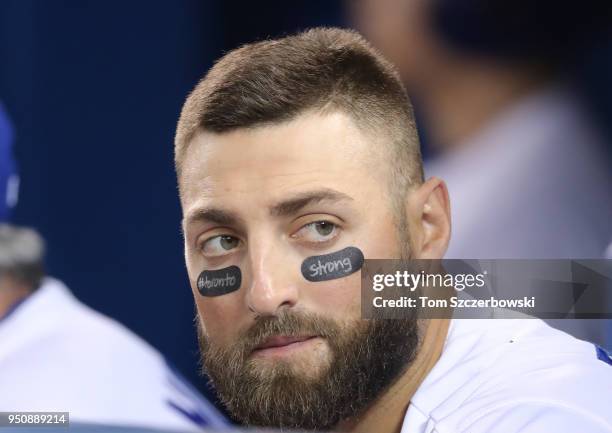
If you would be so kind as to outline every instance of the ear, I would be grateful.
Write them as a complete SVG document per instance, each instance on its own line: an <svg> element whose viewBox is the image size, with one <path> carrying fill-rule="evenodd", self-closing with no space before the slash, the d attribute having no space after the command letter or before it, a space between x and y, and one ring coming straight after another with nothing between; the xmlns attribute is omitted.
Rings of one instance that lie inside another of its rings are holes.
<svg viewBox="0 0 612 433"><path fill-rule="evenodd" d="M410 227L412 256L416 259L441 259L446 252L450 238L451 226L450 205L448 192L445 182L438 178L432 177L410 193L407 205L407 213Z"/></svg>

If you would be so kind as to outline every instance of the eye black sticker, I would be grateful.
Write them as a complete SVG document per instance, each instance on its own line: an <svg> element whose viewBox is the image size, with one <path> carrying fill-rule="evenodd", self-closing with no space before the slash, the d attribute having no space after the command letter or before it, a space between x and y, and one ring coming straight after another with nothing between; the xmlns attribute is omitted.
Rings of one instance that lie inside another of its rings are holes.
<svg viewBox="0 0 612 433"><path fill-rule="evenodd" d="M303 275L308 281L317 282L340 278L347 276L357 271L363 266L364 260L363 254L357 247L347 247L345 249L329 254L310 257L306 258L302 264L301 269Z"/></svg>
<svg viewBox="0 0 612 433"><path fill-rule="evenodd" d="M218 296L233 292L239 289L241 285L241 270L237 265L215 270L205 270L201 272L197 280L197 288L202 296Z"/></svg>

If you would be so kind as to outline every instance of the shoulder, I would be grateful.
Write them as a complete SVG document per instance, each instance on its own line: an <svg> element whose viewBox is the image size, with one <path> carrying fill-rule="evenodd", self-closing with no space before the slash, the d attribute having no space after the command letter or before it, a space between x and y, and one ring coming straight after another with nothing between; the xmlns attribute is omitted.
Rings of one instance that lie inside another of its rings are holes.
<svg viewBox="0 0 612 433"><path fill-rule="evenodd" d="M12 334L19 335L19 347L15 346L15 352L33 350L53 361L55 352L66 360L73 359L86 362L88 366L107 365L114 360L119 360L123 366L132 359L139 364L141 369L153 365L160 366L164 363L159 353L145 341L120 323L92 309L79 301L63 283L53 278L45 278L43 285L16 310L8 326Z"/></svg>
<svg viewBox="0 0 612 433"><path fill-rule="evenodd" d="M524 399L508 403L500 407L487 411L471 422L464 422L452 432L479 433L540 433L544 432L567 433L583 432L588 433L612 433L612 424L601 416L592 412L554 402ZM438 432L442 433L448 431L442 427Z"/></svg>
<svg viewBox="0 0 612 433"><path fill-rule="evenodd" d="M10 329L19 333L10 350L0 350L0 388L7 387L16 391L7 402L0 396L0 405L17 405L14 410L46 408L69 408L73 419L83 422L150 426L161 428L188 429L204 425L225 425L223 418L166 360L160 353L141 338L116 321L93 310L78 301L63 284L55 280L47 280L42 292L37 294L15 313Z"/></svg>
<svg viewBox="0 0 612 433"><path fill-rule="evenodd" d="M467 331L465 338L472 334L474 339L459 364L445 372L446 376L439 384L447 382L456 387L430 411L437 420L436 425L440 432L529 432L544 431L567 432L612 432L612 414L610 410L609 393L612 388L612 365L608 364L603 352L592 344L576 339L565 333L554 329L537 319L513 319L509 320L489 320L486 324L487 331Z"/></svg>

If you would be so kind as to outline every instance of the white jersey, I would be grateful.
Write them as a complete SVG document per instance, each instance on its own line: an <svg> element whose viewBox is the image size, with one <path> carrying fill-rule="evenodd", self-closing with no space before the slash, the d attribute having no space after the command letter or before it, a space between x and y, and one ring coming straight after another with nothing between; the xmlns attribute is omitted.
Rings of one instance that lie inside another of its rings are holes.
<svg viewBox="0 0 612 433"><path fill-rule="evenodd" d="M167 365L163 357L148 344L118 323L96 312L79 302L61 282L47 277L40 288L22 302L0 321L0 411L56 411L69 412L71 423L75 422L195 431L206 425L213 427L227 426L226 422L213 406Z"/></svg>
<svg viewBox="0 0 612 433"><path fill-rule="evenodd" d="M565 333L550 327L539 319L453 319L441 357L412 398L400 433L612 433L612 361L606 352L590 343L576 339Z"/></svg>

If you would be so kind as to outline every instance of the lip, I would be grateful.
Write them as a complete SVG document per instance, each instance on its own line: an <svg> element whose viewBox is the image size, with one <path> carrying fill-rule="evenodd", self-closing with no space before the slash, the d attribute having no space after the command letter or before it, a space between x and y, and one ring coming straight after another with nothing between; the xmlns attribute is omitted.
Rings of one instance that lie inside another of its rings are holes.
<svg viewBox="0 0 612 433"><path fill-rule="evenodd" d="M293 350L302 348L311 343L318 336L275 336L267 339L253 350L253 355L262 356L275 356L273 355L281 356L287 354Z"/></svg>

